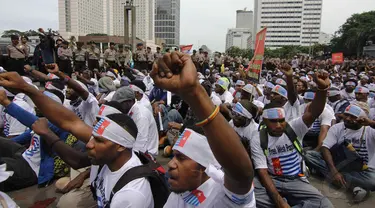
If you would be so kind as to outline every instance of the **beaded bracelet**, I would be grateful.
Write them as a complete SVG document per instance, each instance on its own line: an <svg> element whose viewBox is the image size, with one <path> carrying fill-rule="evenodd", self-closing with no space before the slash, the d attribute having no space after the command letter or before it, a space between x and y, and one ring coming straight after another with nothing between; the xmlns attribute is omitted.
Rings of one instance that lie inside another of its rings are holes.
<svg viewBox="0 0 375 208"><path fill-rule="evenodd" d="M218 114L220 109L219 106L216 106L215 110L213 112L210 116L205 119L201 121L196 123L195 125L198 127L201 127L206 125L214 119Z"/></svg>

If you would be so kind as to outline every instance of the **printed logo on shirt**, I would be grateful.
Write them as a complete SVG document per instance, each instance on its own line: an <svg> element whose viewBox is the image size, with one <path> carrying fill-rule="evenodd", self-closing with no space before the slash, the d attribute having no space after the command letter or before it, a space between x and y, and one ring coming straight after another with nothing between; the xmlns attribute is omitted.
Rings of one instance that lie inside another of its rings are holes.
<svg viewBox="0 0 375 208"><path fill-rule="evenodd" d="M191 132L187 130L184 131L184 132L177 141L175 145L180 147L184 147L184 146L186 142L190 136L191 134Z"/></svg>
<svg viewBox="0 0 375 208"><path fill-rule="evenodd" d="M296 150L295 149L292 153L285 155L284 155L277 157L271 159L273 168L274 174L279 176L283 175L287 175L294 176L299 174L300 172L301 174L300 160L299 156Z"/></svg>
<svg viewBox="0 0 375 208"><path fill-rule="evenodd" d="M197 206L202 203L206 200L206 198L203 192L199 190L193 190L191 193L184 198L183 199L186 203L196 206Z"/></svg>
<svg viewBox="0 0 375 208"><path fill-rule="evenodd" d="M29 147L25 152L25 155L29 157L35 156L34 155L34 154L39 152L40 148L40 143L39 136L35 135L32 138L31 143Z"/></svg>
<svg viewBox="0 0 375 208"><path fill-rule="evenodd" d="M107 200L106 200L105 196L105 192L104 181L103 177L99 177L101 178L98 178L97 183L97 200L98 208L104 208L108 206L106 205L110 202Z"/></svg>

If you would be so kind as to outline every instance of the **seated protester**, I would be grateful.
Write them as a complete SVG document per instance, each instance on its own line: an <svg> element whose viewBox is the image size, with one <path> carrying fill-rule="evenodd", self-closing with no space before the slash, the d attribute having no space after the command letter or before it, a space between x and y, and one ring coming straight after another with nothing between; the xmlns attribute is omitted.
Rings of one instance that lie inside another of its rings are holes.
<svg viewBox="0 0 375 208"><path fill-rule="evenodd" d="M321 72L317 74L317 80L318 90L315 97L303 115L291 121L286 122L285 110L276 103L271 103L265 106L263 113L263 119L264 125L260 125L260 131L251 141L252 158L258 176L254 180L256 200L257 207L287 207L291 206L324 207L333 207L329 200L320 193L317 189L310 185L303 173L304 169L303 167L302 148L301 143L304 136L308 131L308 127L317 119L322 112L324 108L326 97L326 91L330 83L326 73Z"/></svg>
<svg viewBox="0 0 375 208"><path fill-rule="evenodd" d="M136 100L145 107L151 111L149 112L154 112L152 111L152 107L148 97L145 93L146 87L144 83L142 81L138 80L133 80L130 84L130 86L128 87L132 88L135 93Z"/></svg>
<svg viewBox="0 0 375 208"><path fill-rule="evenodd" d="M135 97L134 91L129 87L120 87L116 92L113 97L112 101L115 101L121 103L123 107L123 111L125 112L133 119L137 126L138 130L137 140L134 144L133 149L135 151L139 151L144 153L148 153L154 157L158 155L158 146L159 142L158 131L156 123L152 113L148 109L138 102L136 102Z"/></svg>
<svg viewBox="0 0 375 208"><path fill-rule="evenodd" d="M64 72L59 71L58 67L56 67L52 70L48 70L49 72L54 74L60 78L60 80L64 80L67 84L68 87L66 95L66 99L71 101L67 108L72 111L87 124L90 126L92 126L96 120L95 117L99 110L98 102L93 94L89 93L86 85L79 81L75 80L71 80L71 78L63 73Z"/></svg>
<svg viewBox="0 0 375 208"><path fill-rule="evenodd" d="M320 151L320 149L323 143L323 141L326 137L328 131L335 119L334 113L332 107L331 107L327 104L326 104L323 111L319 117L317 118L309 129L309 130L306 134L303 139L303 148L308 147L312 148L316 151ZM304 104L300 105L299 113L300 111L301 115L303 115L306 109L311 102L315 97L315 93L313 90L309 90L304 93Z"/></svg>
<svg viewBox="0 0 375 208"><path fill-rule="evenodd" d="M355 98L354 89L355 89L357 85L357 81L354 79L349 79L344 81L344 89L340 91L342 97L346 99L351 102L351 101L355 100Z"/></svg>
<svg viewBox="0 0 375 208"><path fill-rule="evenodd" d="M328 101L330 102L328 102L333 109L333 110L335 117L336 123L340 123L342 120L344 111L346 108L346 107L350 105L350 103L347 99L343 98L342 97L339 89L332 87L333 88L329 88L327 93Z"/></svg>
<svg viewBox="0 0 375 208"><path fill-rule="evenodd" d="M266 82L264 85L263 90L263 96L259 97L257 100L261 102L265 105L269 103L270 103L271 98L270 95L271 97L271 92L274 86L275 85L270 82Z"/></svg>
<svg viewBox="0 0 375 208"><path fill-rule="evenodd" d="M148 96L150 96L150 94L154 87L154 83L152 79L147 72L146 70L147 77L146 75L143 79L143 81L146 87L145 94Z"/></svg>
<svg viewBox="0 0 375 208"><path fill-rule="evenodd" d="M153 198L149 182L146 178L141 178L131 181L115 194L110 203L109 201L111 192L118 179L131 168L142 165L138 157L134 154L132 150L137 134L137 128L134 122L129 116L122 114L114 114L103 117L95 127L90 126L85 123L75 114L47 97L37 90L28 86L17 73L1 73L0 85L18 90L23 92L32 98L34 103L47 118L58 126L74 135L79 139L87 144L88 153L94 165L102 165L100 172L98 166L91 168L91 178L94 184L97 197L98 207L153 207ZM68 80L68 85L74 84L74 80ZM59 69L56 64L52 64L55 70Z"/></svg>
<svg viewBox="0 0 375 208"><path fill-rule="evenodd" d="M252 183L253 172L251 162L239 138L233 129L228 124L219 112L219 108L214 105L205 91L196 78L197 74L196 69L189 55L174 52L171 54L166 54L171 61L171 65L183 67L177 70L180 74L174 74L168 78L165 76L160 76L172 72L161 67L167 65L163 61L163 59L159 59L159 64L155 64L151 73L156 85L179 95L183 100L187 102L200 121L196 124L202 127L207 138L197 133L190 129L186 129L174 146L174 156L168 165L170 178L168 179L172 192L164 208L205 207L255 207ZM235 163L236 160L241 160L241 163ZM173 68L168 64L168 68ZM218 169L220 165L223 169ZM177 85L173 83L181 83Z"/></svg>
<svg viewBox="0 0 375 208"><path fill-rule="evenodd" d="M218 106L222 104L221 100L220 99L216 94L217 93L212 92L212 84L207 80L202 82L201 83L201 84L204 88L210 97L211 101L213 102L215 106Z"/></svg>
<svg viewBox="0 0 375 208"><path fill-rule="evenodd" d="M113 78L107 77L109 76L105 76L101 78L100 78L98 82L99 88L99 93L96 97L100 104L111 101L116 90L117 89L112 79Z"/></svg>
<svg viewBox="0 0 375 208"><path fill-rule="evenodd" d="M10 138L23 134L27 129L27 127L22 124L15 118L11 116L7 113L2 111L3 115L4 123L4 128L3 132L6 137ZM33 102L32 102L30 98L23 93L17 93L13 99L13 102L19 106L23 109L35 115L36 113L34 107L35 107ZM29 78L23 77L26 82L32 86L35 87Z"/></svg>
<svg viewBox="0 0 375 208"><path fill-rule="evenodd" d="M215 85L215 92L218 97L219 97L223 104L224 103L231 104L233 100L233 96L232 95L228 90L229 83L227 78L221 77L223 78L219 78Z"/></svg>
<svg viewBox="0 0 375 208"><path fill-rule="evenodd" d="M237 80L237 82L235 84L235 92L233 93L233 97L239 99L240 99L241 95L241 89L245 86L245 82L241 80Z"/></svg>
<svg viewBox="0 0 375 208"><path fill-rule="evenodd" d="M242 89L241 98L241 100L247 100L253 103L257 107L259 112L260 112L262 108L263 110L264 104L256 99L255 99L257 92L256 87L250 84L246 84Z"/></svg>
<svg viewBox="0 0 375 208"><path fill-rule="evenodd" d="M27 132L10 140L0 139L1 146L6 149L0 150L1 160L8 165L9 170L14 171L14 175L7 180L0 186L1 190L15 190L31 186L38 183L40 187L44 187L52 183L54 178L65 176L68 173L63 169L67 167L62 164L56 166L58 158L54 158L54 153L50 151L49 147L41 141L41 136L29 129ZM34 114L30 113L23 109L14 102L8 100L4 91L0 91L0 104L4 106L9 114L11 115L21 123L31 129L33 124L38 118ZM51 129L53 129L62 141L66 141L73 145L77 141L69 140L69 133L61 130L51 124ZM55 95L45 90L44 94L61 104L62 100ZM30 144L28 150L20 144Z"/></svg>
<svg viewBox="0 0 375 208"><path fill-rule="evenodd" d="M354 100L350 103L356 105L356 104L361 103L368 106L366 107L369 108L369 98L368 100L369 93L369 89L365 87L357 86L354 91L355 95L355 100ZM368 112L367 113L368 115Z"/></svg>
<svg viewBox="0 0 375 208"><path fill-rule="evenodd" d="M306 164L310 167L330 178L335 185L341 186L353 192L354 200L357 201L361 201L365 199L366 194L361 194L371 191L375 190L375 171L374 148L375 128L374 121L368 119L364 111L359 106L351 105L345 109L343 122L335 125L331 127L324 141L321 149L321 153L309 151L306 155ZM336 153L340 147L347 148L359 157L360 160L354 162L353 158L344 159L341 165ZM357 195L360 191L362 193ZM350 159L352 162L348 161Z"/></svg>
<svg viewBox="0 0 375 208"><path fill-rule="evenodd" d="M83 83L87 86L89 92L95 96L97 96L99 93L99 86L97 78L96 80L93 73L89 70L84 70L81 75L77 74L77 79Z"/></svg>
<svg viewBox="0 0 375 208"><path fill-rule="evenodd" d="M257 134L259 125L255 122L253 118L255 118L258 112L258 110L256 106L249 101L247 100L240 100L242 101L236 103L232 109L232 119L229 123L240 137L243 144L248 144L249 146L245 147L247 149L245 150L250 150L250 145L250 141L253 137L253 133ZM251 151L248 151L248 154L251 155Z"/></svg>
<svg viewBox="0 0 375 208"><path fill-rule="evenodd" d="M374 83L370 83L368 86L369 92L368 99L369 97L369 105L370 109L373 108L375 108L375 85Z"/></svg>
<svg viewBox="0 0 375 208"><path fill-rule="evenodd" d="M303 103L303 98L304 94L308 89L307 81L305 80L308 80L304 77L302 77L297 81L296 88L298 95L298 99L300 103Z"/></svg>

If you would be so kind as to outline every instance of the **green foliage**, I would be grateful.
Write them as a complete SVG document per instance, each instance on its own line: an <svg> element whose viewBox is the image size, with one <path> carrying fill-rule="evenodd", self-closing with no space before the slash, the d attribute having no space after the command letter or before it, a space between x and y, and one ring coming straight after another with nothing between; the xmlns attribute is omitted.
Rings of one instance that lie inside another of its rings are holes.
<svg viewBox="0 0 375 208"><path fill-rule="evenodd" d="M366 41L375 41L375 11L369 11L371 12L366 12L359 14L354 14L349 18L347 20L339 29L335 34L334 38L331 40L332 52L344 52L345 56L351 55L355 55L360 56L366 43Z"/></svg>
<svg viewBox="0 0 375 208"><path fill-rule="evenodd" d="M1 36L2 37L4 38L9 37L12 35L17 35L21 36L25 35L29 37L30 36L37 36L40 34L37 31L33 30L30 29L30 30L22 32L18 30L10 29L12 30L5 30Z"/></svg>
<svg viewBox="0 0 375 208"><path fill-rule="evenodd" d="M250 49L240 49L239 47L233 46L229 48L226 52L226 54L230 55L232 57L242 56L243 58L247 58L251 59L253 56L253 51Z"/></svg>
<svg viewBox="0 0 375 208"><path fill-rule="evenodd" d="M291 59L293 56L298 55L305 55L309 54L310 48L309 46L302 46L288 45L290 46L286 46L279 48L275 49L265 48L265 57L274 58ZM311 55L314 56L321 54L326 50L328 46L323 44L314 44L311 48Z"/></svg>
<svg viewBox="0 0 375 208"><path fill-rule="evenodd" d="M107 34L101 33L92 33L90 34L85 35L87 36L109 36Z"/></svg>

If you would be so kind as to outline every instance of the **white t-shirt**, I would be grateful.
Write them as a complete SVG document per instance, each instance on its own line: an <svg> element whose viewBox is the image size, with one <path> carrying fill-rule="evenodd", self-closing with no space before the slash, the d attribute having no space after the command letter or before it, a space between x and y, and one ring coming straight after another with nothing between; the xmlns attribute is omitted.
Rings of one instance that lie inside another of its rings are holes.
<svg viewBox="0 0 375 208"><path fill-rule="evenodd" d="M153 112L153 110L150 102L148 97L144 94L143 95L143 96L141 100L139 100L139 103L149 110L151 111L149 112Z"/></svg>
<svg viewBox="0 0 375 208"><path fill-rule="evenodd" d="M273 175L280 176L285 175L290 176L294 176L299 174L303 172L301 166L302 157L299 154L285 133L280 137L274 137L268 134L268 156L266 157L260 143L260 134L254 134L253 140L252 138L251 143L251 148L252 158L254 162L255 169L267 169L268 167L268 172ZM301 117L288 122L289 124L296 134L301 144L304 136L308 131L308 129Z"/></svg>
<svg viewBox="0 0 375 208"><path fill-rule="evenodd" d="M25 159L36 174L38 177L40 167L41 159L41 155L40 150L41 146L40 141L40 136L36 134L32 134L32 137L29 148L24 151L22 155L24 159Z"/></svg>
<svg viewBox="0 0 375 208"><path fill-rule="evenodd" d="M234 98L233 99L233 95L228 91L226 91L221 95L217 93L215 93L219 98L222 102L223 103L227 103L231 104L232 103Z"/></svg>
<svg viewBox="0 0 375 208"><path fill-rule="evenodd" d="M322 125L326 125L331 126L331 123L334 118L335 120L335 116L332 107L327 104L326 104L323 110L323 111L317 119L320 123ZM306 103L299 106L299 111L301 117L304 113L308 104L307 105Z"/></svg>
<svg viewBox="0 0 375 208"><path fill-rule="evenodd" d="M336 144L340 144L346 140L352 143L357 152L368 165L368 166L375 169L375 129L368 126L366 128L362 140L362 146L360 142L363 131L363 127L357 130L349 129L345 127L344 123L339 123L334 125L330 128L322 146L323 146L329 149Z"/></svg>
<svg viewBox="0 0 375 208"><path fill-rule="evenodd" d="M99 87L98 82L95 78L91 78L90 81L94 83L94 85L87 85L88 88L90 93L93 92L95 92L96 95L100 94L99 93Z"/></svg>
<svg viewBox="0 0 375 208"><path fill-rule="evenodd" d="M298 99L297 98L295 102L292 106L288 100L286 104L285 104L283 108L284 108L285 112L285 117L287 122L295 119L299 117L300 113L299 114L299 109L300 103Z"/></svg>
<svg viewBox="0 0 375 208"><path fill-rule="evenodd" d="M5 114L4 123L4 132L5 136L16 136L20 135L25 132L28 128L22 124L16 119L8 114ZM13 103L17 105L26 111L35 115L35 111L34 107L30 106L24 99L21 99L17 97L16 96L13 100Z"/></svg>
<svg viewBox="0 0 375 208"><path fill-rule="evenodd" d="M270 103L270 100L267 99L266 96L262 96L257 99L257 100L261 102L265 105Z"/></svg>
<svg viewBox="0 0 375 208"><path fill-rule="evenodd" d="M72 111L88 125L91 126L93 126L93 124L96 119L96 115L97 115L99 111L99 107L98 102L94 95L90 93L87 99L82 101L77 107L75 107L71 105L68 106L68 110L69 109Z"/></svg>
<svg viewBox="0 0 375 208"><path fill-rule="evenodd" d="M0 192L0 195L3 197L8 208L19 208L19 207L6 193ZM3 207L0 202L0 208L4 208Z"/></svg>
<svg viewBox="0 0 375 208"><path fill-rule="evenodd" d="M351 93L346 92L344 88L343 90L340 91L341 96L349 101L355 100L355 95L354 91Z"/></svg>
<svg viewBox="0 0 375 208"><path fill-rule="evenodd" d="M158 148L159 142L158 131L157 126L155 120L151 111L138 102L136 102L130 110L128 114L134 121L138 128L138 132L136 140L133 147L133 151L139 151L144 153L148 151L148 152L154 156L158 156Z"/></svg>
<svg viewBox="0 0 375 208"><path fill-rule="evenodd" d="M248 126L244 127L238 127L234 126L233 121L232 119L229 123L231 127L235 130L240 137L245 138L249 141L254 137L253 135L254 133L257 134L259 133L258 130L259 125L252 120Z"/></svg>
<svg viewBox="0 0 375 208"><path fill-rule="evenodd" d="M254 191L253 187L246 195L243 195L247 197L244 198L240 195L236 195L232 194L229 190L227 190L223 183L219 183L214 180L210 178L195 190L191 192L187 192L182 194L171 193L164 207L165 208L228 208L255 208L255 202ZM242 202L245 204L238 204Z"/></svg>
<svg viewBox="0 0 375 208"><path fill-rule="evenodd" d="M126 185L113 196L110 206L114 208L120 207L153 208L154 204L153 197L150 184L146 178L141 178L133 180ZM122 175L126 173L130 169L134 167L142 165L138 157L133 153L131 158L117 171L113 172L109 169L107 165L104 165L97 178L96 183L97 190L96 191L98 207L105 207L109 202L110 194L112 190ZM93 167L91 171L98 171Z"/></svg>
<svg viewBox="0 0 375 208"><path fill-rule="evenodd" d="M222 102L218 96L216 95L217 94L212 92L210 97L212 101L214 104L214 105L219 106L223 103Z"/></svg>

